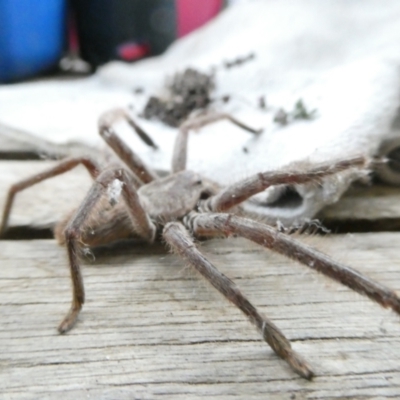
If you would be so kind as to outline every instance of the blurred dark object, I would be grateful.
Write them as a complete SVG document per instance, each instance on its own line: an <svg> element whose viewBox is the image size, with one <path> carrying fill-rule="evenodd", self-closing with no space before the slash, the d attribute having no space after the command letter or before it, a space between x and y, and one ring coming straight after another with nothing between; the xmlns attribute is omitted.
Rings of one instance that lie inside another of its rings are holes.
<svg viewBox="0 0 400 400"><path fill-rule="evenodd" d="M154 96L150 97L143 111L143 116L148 119L154 118L158 119L171 126L176 127L185 121L192 111L197 110L205 109L211 101L211 93L214 88L214 77L197 71L193 69L189 68L182 73L175 74L171 81L167 83L166 87L168 94L163 98L159 98Z"/></svg>
<svg viewBox="0 0 400 400"><path fill-rule="evenodd" d="M0 0L0 82L11 82L27 78L56 67L63 53L65 41L66 23L66 0Z"/></svg>
<svg viewBox="0 0 400 400"><path fill-rule="evenodd" d="M224 62L224 65L226 69L231 69L229 68L240 66L249 61L253 60L255 57L255 53L252 52L247 55L238 57L233 60Z"/></svg>
<svg viewBox="0 0 400 400"><path fill-rule="evenodd" d="M117 60L134 61L147 56L160 54L177 38L200 26L210 19L220 11L223 5L223 0L205 0L200 2L188 0L71 0L78 36L80 56L95 68L111 60Z"/></svg>

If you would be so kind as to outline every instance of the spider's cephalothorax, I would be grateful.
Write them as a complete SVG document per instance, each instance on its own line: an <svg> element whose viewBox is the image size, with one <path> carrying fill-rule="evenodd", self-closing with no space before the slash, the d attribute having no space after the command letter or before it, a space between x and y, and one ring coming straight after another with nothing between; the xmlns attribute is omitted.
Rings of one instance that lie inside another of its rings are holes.
<svg viewBox="0 0 400 400"><path fill-rule="evenodd" d="M73 289L72 306L58 328L62 334L72 328L84 303L84 288L78 255L83 245L91 247L108 243L134 235L152 243L159 236L179 255L183 258L229 300L239 308L259 330L263 338L280 357L287 361L296 372L308 379L312 379L313 371L293 349L283 333L243 295L233 281L221 273L196 247L192 237L240 236L292 258L334 279L400 314L400 300L394 291L369 279L358 272L301 243L270 226L253 220L241 206L247 199L273 185L286 184L291 185L318 181L324 177L351 168L366 168L366 161L361 157L320 164L304 171L297 169L286 171L261 172L223 188L202 176L186 170L187 145L189 130L223 117L254 133L259 133L227 115L219 115L187 122L180 128L175 145L172 163L172 174L162 178L144 164L141 160L116 134L112 128L116 118L125 118L143 140L150 146L157 147L149 137L124 110L114 110L103 115L99 124L100 134L123 163L101 167L89 157L77 157L64 160L50 169L13 185L9 191L1 225L0 234L6 230L13 201L16 193L39 182L67 171L79 164L83 164L95 181L81 205L56 226L55 234L59 241L67 247Z"/></svg>
<svg viewBox="0 0 400 400"><path fill-rule="evenodd" d="M209 197L217 192L217 185L205 178L194 172L185 170L163 178L161 178L139 188L138 191L143 207L151 218L162 223L181 219L191 211L195 210L201 200Z"/></svg>

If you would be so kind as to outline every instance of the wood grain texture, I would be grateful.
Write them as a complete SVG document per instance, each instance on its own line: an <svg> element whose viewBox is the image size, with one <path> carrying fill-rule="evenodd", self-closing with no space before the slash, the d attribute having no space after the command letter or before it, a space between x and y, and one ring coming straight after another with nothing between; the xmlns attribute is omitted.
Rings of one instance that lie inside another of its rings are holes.
<svg viewBox="0 0 400 400"><path fill-rule="evenodd" d="M340 232L390 231L400 231L400 187L391 186L380 184L376 184L372 186L354 186L336 203L325 208L318 216L321 221L329 227Z"/></svg>
<svg viewBox="0 0 400 400"><path fill-rule="evenodd" d="M334 282L297 264L240 239L206 241L201 247L210 259L225 273L232 278L258 307L275 321L293 342L294 348L304 356L316 370L317 376L311 383L299 378L260 339L259 335L241 313L219 295L176 257L167 253L162 246L135 246L131 244L96 254L96 261L84 267L87 301L76 327L67 335L57 335L56 326L70 305L70 287L65 249L58 247L53 240L21 241L0 241L0 392L5 399L52 399L60 396L64 399L88 398L105 399L265 399L398 398L400 394L400 331L399 316L374 304L367 299ZM376 233L305 238L321 249L400 292L400 233Z"/></svg>

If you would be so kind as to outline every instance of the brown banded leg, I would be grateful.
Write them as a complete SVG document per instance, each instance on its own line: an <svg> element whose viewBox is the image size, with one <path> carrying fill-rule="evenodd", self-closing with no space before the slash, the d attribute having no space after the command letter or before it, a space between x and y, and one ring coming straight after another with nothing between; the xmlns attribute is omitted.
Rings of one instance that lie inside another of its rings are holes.
<svg viewBox="0 0 400 400"><path fill-rule="evenodd" d="M115 132L112 125L119 119L124 119L132 126L137 134L145 143L154 148L157 149L157 147L150 137L137 125L125 110L121 109L116 109L103 114L99 120L98 126L100 135L116 154L143 183L147 183L158 178L157 174L148 167L145 164L140 158Z"/></svg>
<svg viewBox="0 0 400 400"><path fill-rule="evenodd" d="M127 110L120 108L110 110L102 114L99 119L99 126L103 126L102 125L110 127L119 119L124 119L135 131L145 144L158 150L158 147L152 139L133 119L130 114Z"/></svg>
<svg viewBox="0 0 400 400"><path fill-rule="evenodd" d="M38 183L69 171L81 163L85 167L93 178L97 177L100 171L98 164L95 161L88 157L75 157L73 158L69 158L61 161L56 165L44 171L16 183L12 185L8 192L6 201L2 217L2 221L0 229L0 236L3 235L7 228L10 214L14 200L16 194Z"/></svg>
<svg viewBox="0 0 400 400"><path fill-rule="evenodd" d="M305 361L292 349L289 341L283 334L276 325L258 311L240 291L234 282L223 274L212 264L208 261L205 257L196 247L192 239L184 227L179 222L171 222L166 225L163 232L163 237L170 246L191 265L215 288L242 311L257 328L261 333L264 339L270 346L282 359L286 360L289 364L298 374L307 379L311 379L314 375L312 371Z"/></svg>
<svg viewBox="0 0 400 400"><path fill-rule="evenodd" d="M216 195L202 202L201 207L206 210L217 212L229 210L231 208L238 205L252 196L261 192L271 186L282 184L301 184L311 182L317 182L322 178L354 167L365 168L367 163L366 159L362 157L338 161L334 163L326 163L317 165L310 169L303 172L298 170L286 171L276 171L259 173L229 186L222 190Z"/></svg>
<svg viewBox="0 0 400 400"><path fill-rule="evenodd" d="M126 171L122 169L117 169L113 170L107 170L100 174L92 186L89 192L74 216L70 221L65 229L65 238L69 259L73 293L71 308L61 323L58 329L60 333L64 333L72 328L81 309L84 302L84 287L78 257L80 242L81 230L90 213L98 202L103 194L107 193L110 203L117 202L120 194L121 194L126 204L131 221L133 225L133 230L143 238L151 242L154 241L156 230L154 225L141 205L136 190L129 184L130 179Z"/></svg>
<svg viewBox="0 0 400 400"><path fill-rule="evenodd" d="M206 125L225 119L229 120L230 122L247 131L254 134L260 134L263 129L255 129L247 125L228 114L224 113L216 113L190 119L181 125L176 138L173 151L172 164L172 172L175 173L186 169L187 156L188 138L190 130L196 130Z"/></svg>
<svg viewBox="0 0 400 400"><path fill-rule="evenodd" d="M345 265L335 261L326 255L320 252L265 224L259 223L252 220L227 214L200 214L192 213L183 221L193 232L197 236L215 236L216 234L225 236L236 235L246 238L256 243L297 261L343 284L357 292L366 296L385 307L391 307L396 313L400 314L400 299L393 290L363 275L359 272Z"/></svg>

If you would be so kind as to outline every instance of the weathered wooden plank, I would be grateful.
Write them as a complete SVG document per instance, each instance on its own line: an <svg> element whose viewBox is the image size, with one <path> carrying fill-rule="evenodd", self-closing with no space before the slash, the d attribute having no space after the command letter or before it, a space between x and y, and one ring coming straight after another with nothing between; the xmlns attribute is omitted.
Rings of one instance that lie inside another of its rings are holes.
<svg viewBox="0 0 400 400"><path fill-rule="evenodd" d="M400 187L391 186L380 184L376 184L368 187L355 185L336 203L325 208L318 217L323 221L325 225L331 228L335 231L342 232L384 231L393 231L400 230Z"/></svg>
<svg viewBox="0 0 400 400"><path fill-rule="evenodd" d="M242 315L173 255L166 254L162 247L129 246L99 253L95 262L84 267L87 301L76 328L64 336L57 335L56 326L69 307L70 289L65 250L57 246L54 241L0 241L0 391L6 399L49 399L61 395L65 399L87 398L107 399L116 398L231 399L236 398L257 399L398 398L400 394L400 333L399 316L376 305L367 299L303 267L240 239L206 241L202 247L211 260L225 273L236 281L253 302L279 325L293 342L294 348L302 354L316 370L317 376L313 382L308 382L296 376L260 339L259 335ZM400 291L400 253L397 246L400 234L381 233L308 238L322 249Z"/></svg>

